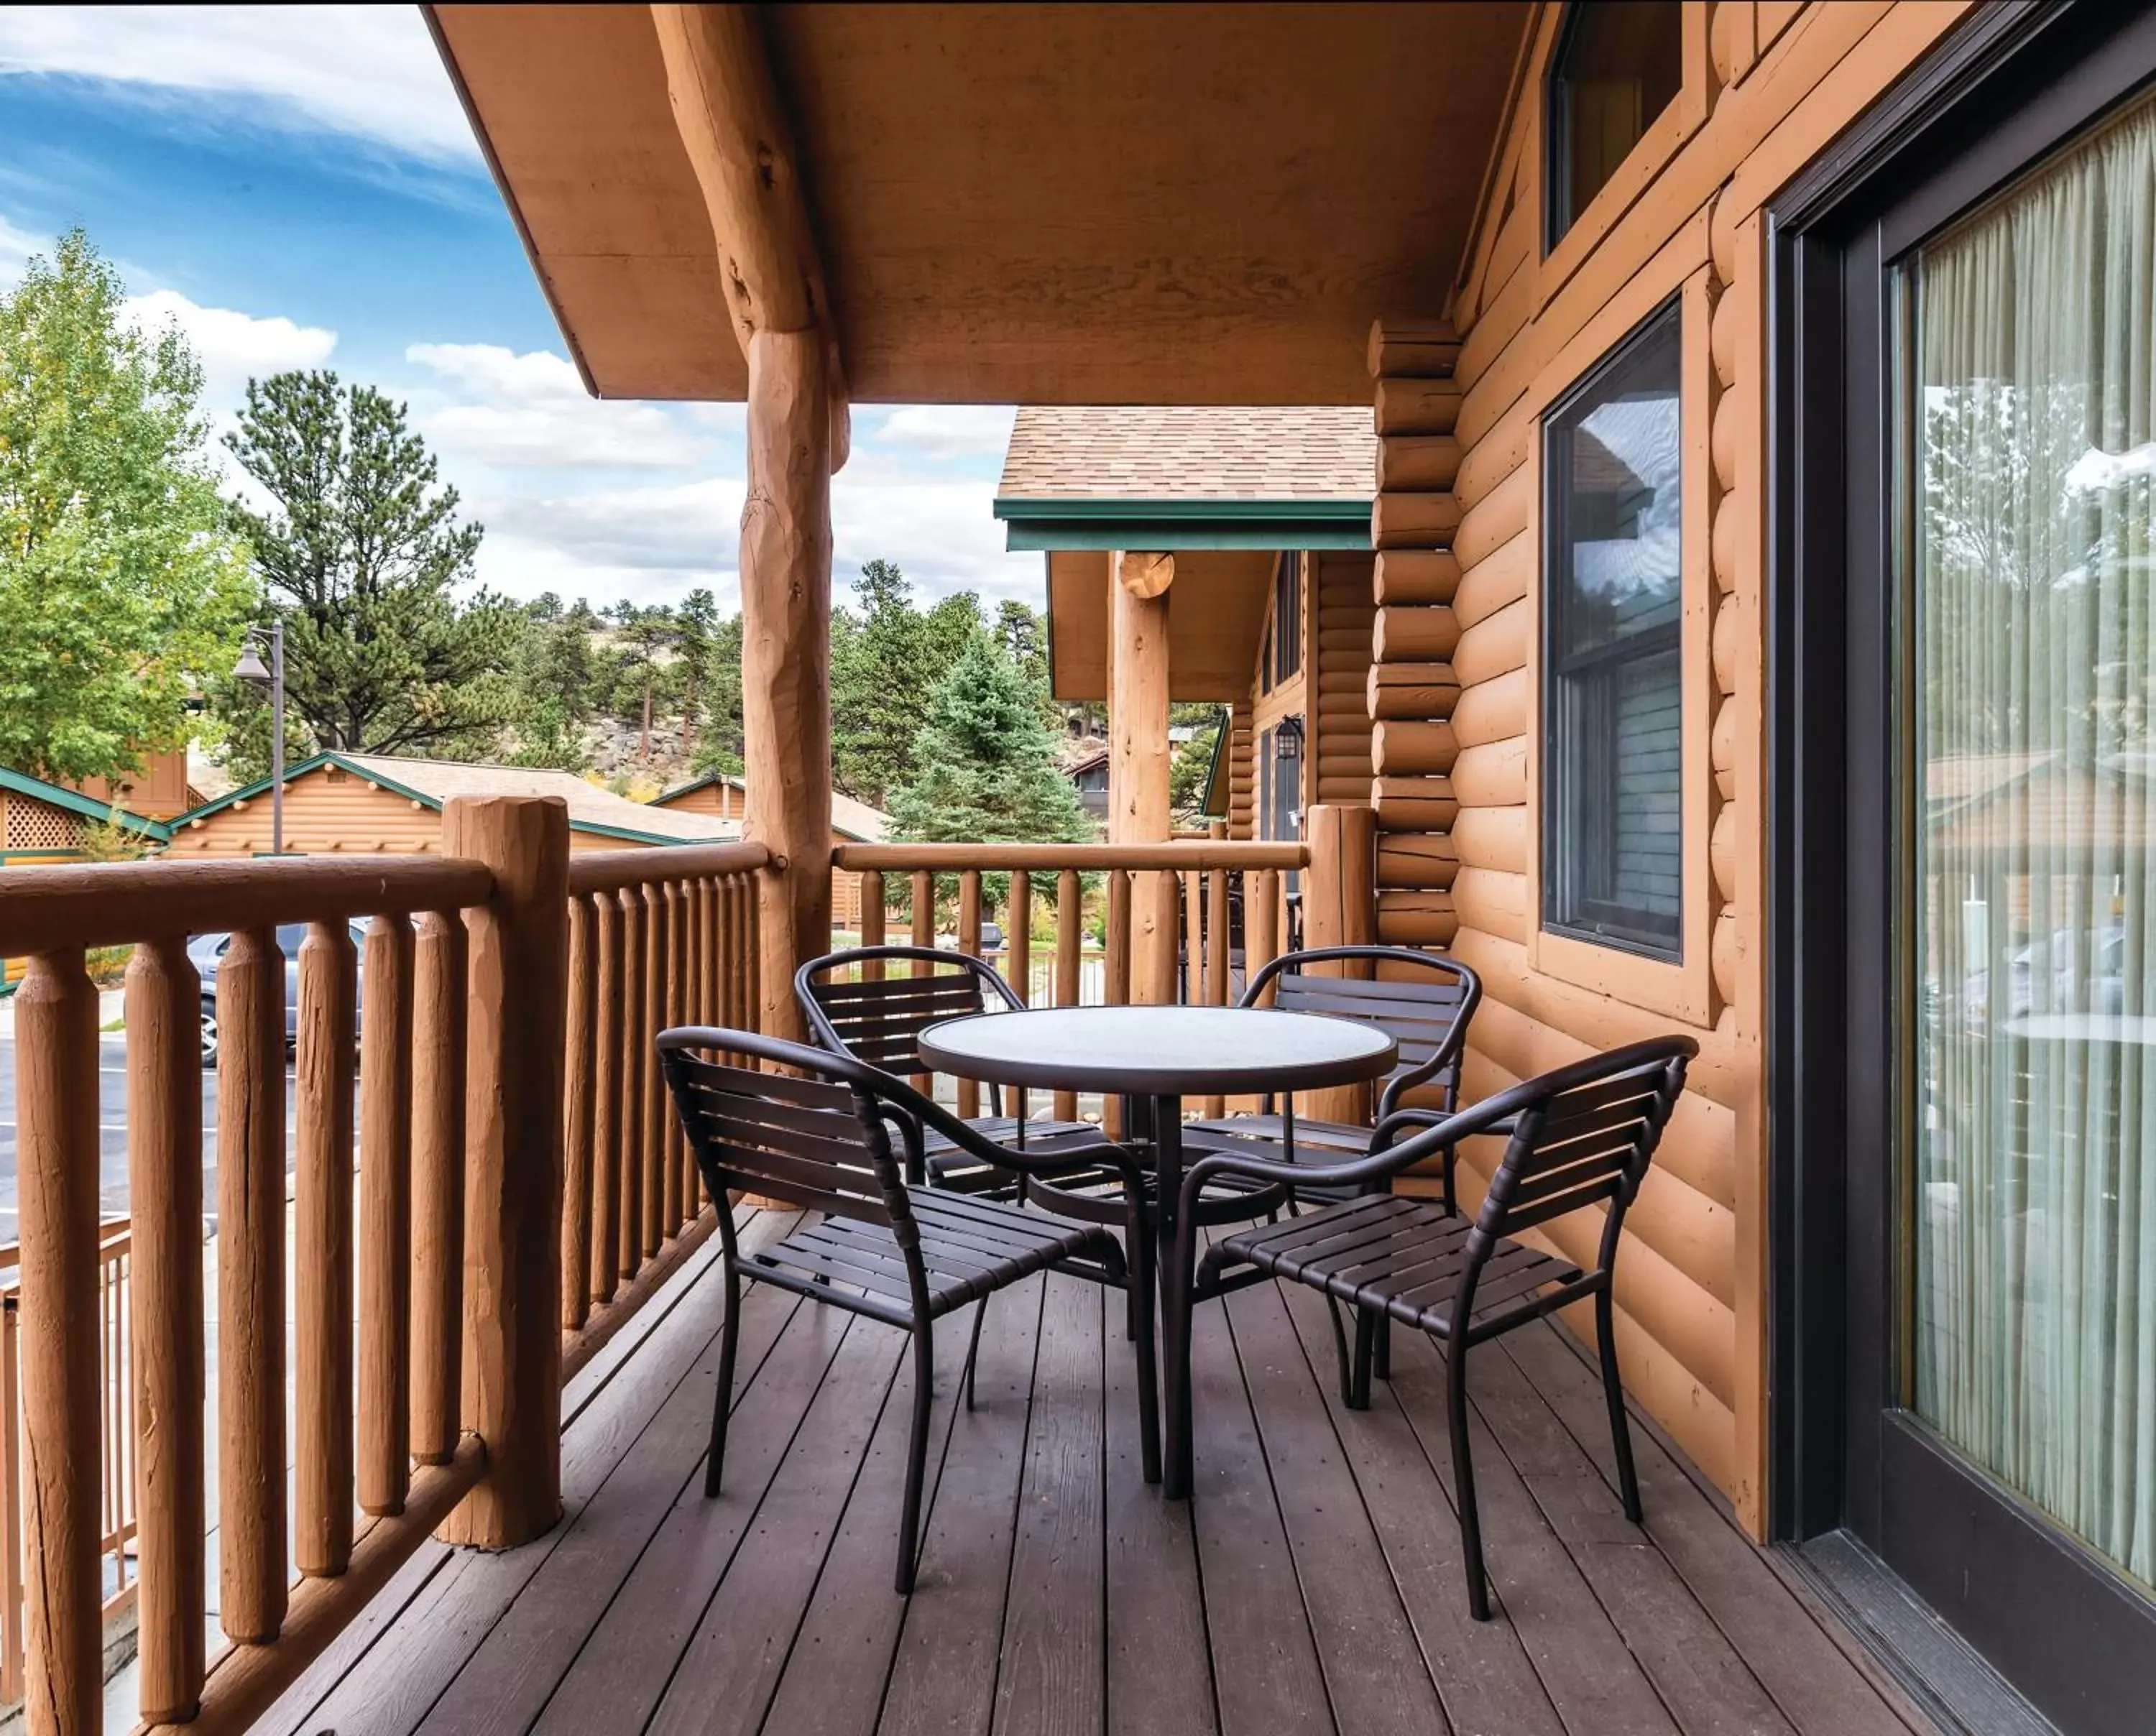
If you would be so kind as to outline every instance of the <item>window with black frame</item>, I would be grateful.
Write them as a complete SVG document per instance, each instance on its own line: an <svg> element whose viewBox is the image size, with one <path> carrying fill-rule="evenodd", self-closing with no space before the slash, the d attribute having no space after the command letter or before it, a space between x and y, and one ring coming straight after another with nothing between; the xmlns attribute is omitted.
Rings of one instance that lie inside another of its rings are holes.
<svg viewBox="0 0 2156 1736"><path fill-rule="evenodd" d="M1547 414L1544 422L1544 605L1543 612L1542 924L1546 929L1672 960L1681 955L1681 869L1680 306L1674 300L1645 323Z"/></svg>
<svg viewBox="0 0 2156 1736"><path fill-rule="evenodd" d="M1549 66L1547 110L1547 203L1545 247L1553 248L1681 88L1681 10L1677 0L1595 0L1570 6Z"/></svg>

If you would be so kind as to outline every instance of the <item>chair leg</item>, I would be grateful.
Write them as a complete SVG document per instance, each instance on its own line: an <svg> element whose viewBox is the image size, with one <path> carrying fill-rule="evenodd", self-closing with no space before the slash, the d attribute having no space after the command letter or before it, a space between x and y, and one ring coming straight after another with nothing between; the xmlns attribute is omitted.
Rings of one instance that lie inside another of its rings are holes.
<svg viewBox="0 0 2156 1736"><path fill-rule="evenodd" d="M1149 1241L1142 1232L1133 1240L1127 1277L1129 1301L1138 1319L1135 1342L1140 1420L1142 1477L1147 1483L1159 1483L1162 1478L1158 1379L1156 1348L1156 1258Z"/></svg>
<svg viewBox="0 0 2156 1736"><path fill-rule="evenodd" d="M900 1551L895 1580L896 1590L903 1596L913 1590L917 1561L919 1523L932 1394L933 1366L932 1325L925 1320L912 1328L915 1385L905 1493L900 1531Z"/></svg>
<svg viewBox="0 0 2156 1736"><path fill-rule="evenodd" d="M980 1339L990 1296L984 1294L977 1305L970 1334L969 1344L963 1374L964 1396L965 1406L969 1412L975 1409L976 1390L976 1374Z"/></svg>
<svg viewBox="0 0 2156 1736"><path fill-rule="evenodd" d="M1343 1406L1353 1409L1353 1355L1343 1324L1338 1301L1328 1293L1325 1298L1334 1342L1341 1401Z"/></svg>
<svg viewBox="0 0 2156 1736"><path fill-rule="evenodd" d="M1345 1401L1349 1409L1360 1411L1368 1409L1379 1315L1372 1308L1358 1308L1356 1317L1351 1378Z"/></svg>
<svg viewBox="0 0 2156 1736"><path fill-rule="evenodd" d="M1465 1376L1466 1346L1455 1339L1447 1344L1448 1416L1455 1472L1455 1493L1462 1534L1464 1559L1471 1616L1479 1622L1491 1619L1472 1467Z"/></svg>
<svg viewBox="0 0 2156 1736"><path fill-rule="evenodd" d="M1169 1273L1163 1308L1167 1343L1167 1366L1163 1385L1165 1402L1163 1495L1169 1499L1188 1499L1192 1493L1194 1467L1191 1344L1194 1304L1188 1276L1179 1269L1179 1264Z"/></svg>
<svg viewBox="0 0 2156 1736"><path fill-rule="evenodd" d="M1390 1378L1390 1362L1391 1322L1389 1314L1380 1313L1378 1317L1373 1346L1373 1371L1377 1377L1389 1381Z"/></svg>
<svg viewBox="0 0 2156 1736"><path fill-rule="evenodd" d="M725 1261L726 1303L721 1336L721 1354L706 1463L704 1493L706 1498L716 1498L721 1491L737 1355L742 1288L739 1274L730 1259Z"/></svg>
<svg viewBox="0 0 2156 1736"><path fill-rule="evenodd" d="M1613 1330L1614 1300L1606 1287L1595 1296L1596 1328L1605 1399L1609 1416L1622 1503L1627 1518L1635 1525L1644 1522Z"/></svg>

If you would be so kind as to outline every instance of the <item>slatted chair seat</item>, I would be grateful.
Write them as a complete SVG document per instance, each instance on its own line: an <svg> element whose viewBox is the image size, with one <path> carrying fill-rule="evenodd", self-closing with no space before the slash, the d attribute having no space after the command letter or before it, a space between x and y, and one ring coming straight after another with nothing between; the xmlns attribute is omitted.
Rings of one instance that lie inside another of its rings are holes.
<svg viewBox="0 0 2156 1736"><path fill-rule="evenodd" d="M916 1076L927 1073L917 1047L920 1032L937 1023L992 1010L1024 1011L1024 1004L993 968L972 955L937 949L895 945L847 950L809 960L795 973L795 994L813 1035L820 1045L891 1074ZM1009 1165L987 1162L930 1129L917 1129L922 1173L911 1178L957 1191L1002 1198L1016 1197L1017 1177ZM1019 1114L1004 1114L999 1088L990 1086L991 1115L968 1119L968 1127L989 1145L1050 1153L1060 1145L1098 1146L1101 1132L1086 1123L1025 1117L1023 1092L1016 1093ZM891 974L899 965L909 974Z"/></svg>
<svg viewBox="0 0 2156 1736"><path fill-rule="evenodd" d="M1450 1116L1406 1110L1381 1129L1369 1155L1321 1165L1216 1150L1190 1166L1183 1180L1184 1207L1227 1175L1291 1185L1305 1198L1317 1185L1338 1192L1338 1202L1223 1237L1199 1258L1194 1226L1181 1224L1171 1270L1185 1277L1168 1303L1168 1493L1187 1494L1192 1483L1190 1346L1194 1304L1250 1283L1280 1279L1310 1285L1328 1298L1348 1408L1366 1407L1383 1324L1393 1321L1432 1333L1446 1352L1448 1416L1471 1611L1480 1621L1490 1613L1474 1486L1466 1380L1471 1347L1575 1300L1591 1300L1624 1512L1635 1524L1642 1519L1614 1337L1614 1272L1625 1221L1698 1048L1693 1038L1676 1036L1641 1042L1560 1068ZM1460 1142L1475 1136L1502 1136L1505 1149L1474 1217L1462 1218L1445 1202L1395 1196L1388 1191L1393 1175L1433 1157L1450 1166ZM1519 1237L1571 1212L1600 1211L1597 1258L1585 1267L1526 1244ZM1355 1313L1353 1349L1341 1324L1340 1303ZM1423 1129L1396 1142L1393 1136L1411 1124Z"/></svg>
<svg viewBox="0 0 2156 1736"><path fill-rule="evenodd" d="M1399 1059L1382 1086L1376 1104L1375 1124L1381 1128L1409 1090L1429 1087L1438 1093L1445 1112L1456 1107L1459 1072L1471 1020L1482 993L1479 979L1470 967L1450 958L1408 948L1356 946L1312 950L1285 955L1262 969L1245 989L1240 1005L1261 1006L1270 989L1274 1008L1351 1020L1382 1029L1396 1041ZM1198 1120L1185 1129L1186 1150L1229 1152L1278 1161L1321 1166L1363 1155L1373 1149L1373 1126L1284 1114L1268 1096L1257 1114ZM1311 967L1329 963L1373 970L1387 965L1411 974L1404 978L1363 979L1316 975ZM1342 1198L1338 1189L1313 1183L1296 1186L1298 1198Z"/></svg>
<svg viewBox="0 0 2156 1736"><path fill-rule="evenodd" d="M908 1330L914 1354L912 1411L896 1584L901 1595L913 1588L933 1379L934 1321L968 1303L977 1304L963 1383L970 1410L981 1321L993 1292L1050 1268L1122 1290L1143 1330L1137 1344L1141 1456L1149 1480L1160 1475L1152 1328L1153 1277L1149 1243L1130 1262L1111 1230L907 1181L921 1167L923 1136L932 1133L978 1164L1010 1166L1029 1178L1040 1161L1021 1150L996 1147L903 1081L845 1055L736 1030L692 1027L662 1032L657 1042L670 1093L709 1197L717 1201L726 1297L716 1396L704 1482L707 1498L721 1493L744 1281L760 1282ZM744 1257L724 1201L738 1191L773 1197L811 1216L778 1244ZM1086 1160L1120 1168L1134 1202L1140 1175L1133 1159L1099 1141ZM762 1068L716 1062L716 1053L763 1063ZM895 1131L906 1150L904 1167L892 1145Z"/></svg>
<svg viewBox="0 0 2156 1736"><path fill-rule="evenodd" d="M1307 1284L1358 1308L1375 1308L1409 1327L1449 1335L1461 1283L1468 1267L1472 1221L1448 1212L1437 1201L1389 1196L1363 1196L1230 1237L1218 1246L1224 1262L1243 1261L1260 1270ZM1466 1336L1470 1343L1561 1304L1584 1275L1582 1267L1518 1243L1500 1239L1481 1267Z"/></svg>
<svg viewBox="0 0 2156 1736"><path fill-rule="evenodd" d="M1033 1273L1091 1257L1097 1252L1099 1232L1091 1226L1006 1205L924 1187L908 1189L933 1318L938 1318ZM905 1252L891 1226L831 1216L753 1255L752 1262L786 1284L812 1294L834 1285L906 1308L911 1302Z"/></svg>

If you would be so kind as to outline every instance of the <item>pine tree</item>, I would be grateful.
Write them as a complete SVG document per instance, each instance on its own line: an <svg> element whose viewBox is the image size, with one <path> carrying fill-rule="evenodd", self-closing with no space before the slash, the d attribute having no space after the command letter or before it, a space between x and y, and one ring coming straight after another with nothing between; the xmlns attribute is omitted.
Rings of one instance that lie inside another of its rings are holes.
<svg viewBox="0 0 2156 1736"><path fill-rule="evenodd" d="M896 837L909 842L1091 842L1096 830L1069 778L1057 767L1055 738L1041 719L1037 688L986 634L976 634L934 691L917 747L917 772L893 797L891 810ZM1008 899L1008 875L988 876L985 896L999 909Z"/></svg>
<svg viewBox="0 0 2156 1736"><path fill-rule="evenodd" d="M471 584L482 528L459 521L458 491L440 483L435 458L408 425L407 407L366 386L342 387L335 372L285 372L249 383L238 429L225 443L275 504L266 515L235 502L230 515L249 541L272 610L285 622L288 699L321 748L359 752L454 755L490 750L517 709L508 666L520 637L519 611ZM219 699L227 713L259 705L259 695L227 691Z"/></svg>

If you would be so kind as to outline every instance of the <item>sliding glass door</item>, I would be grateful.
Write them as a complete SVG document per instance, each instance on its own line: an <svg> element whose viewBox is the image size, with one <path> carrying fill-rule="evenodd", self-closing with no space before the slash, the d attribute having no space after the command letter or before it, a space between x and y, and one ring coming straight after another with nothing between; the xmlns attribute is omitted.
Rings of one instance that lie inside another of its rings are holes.
<svg viewBox="0 0 2156 1736"><path fill-rule="evenodd" d="M1890 518L1902 987L1896 1005L1897 1382L1903 1406L1947 1448L2135 1584L2156 1582L2156 102L2139 103L1891 266L1886 327L1894 486Z"/></svg>

